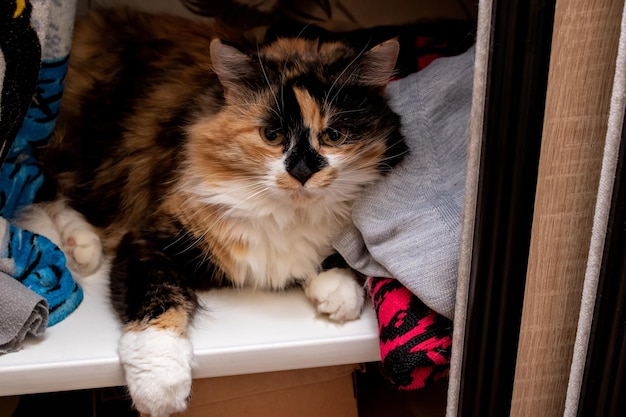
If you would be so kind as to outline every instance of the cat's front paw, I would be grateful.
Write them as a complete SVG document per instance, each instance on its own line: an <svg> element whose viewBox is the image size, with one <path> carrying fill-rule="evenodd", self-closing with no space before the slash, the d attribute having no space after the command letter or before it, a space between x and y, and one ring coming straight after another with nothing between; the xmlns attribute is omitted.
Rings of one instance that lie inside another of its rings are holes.
<svg viewBox="0 0 626 417"><path fill-rule="evenodd" d="M148 328L140 331L128 331L121 337L119 347L119 354L124 370L128 389L135 407L140 412L155 417L169 417L171 414L185 410L191 393L192 378L191 374L193 358L193 348L188 338L181 336L170 330Z"/></svg>
<svg viewBox="0 0 626 417"><path fill-rule="evenodd" d="M341 322L357 319L360 315L364 304L364 289L356 280L351 270L340 268L334 268L323 272L312 278L305 286L305 293L309 299L313 301L319 313L327 314L329 318L334 321Z"/></svg>
<svg viewBox="0 0 626 417"><path fill-rule="evenodd" d="M103 253L101 241L98 235L94 232L86 228L84 229L74 229L62 232L62 248L64 252L69 258L68 267L75 272L83 276L88 276L95 272L99 267L102 261Z"/></svg>

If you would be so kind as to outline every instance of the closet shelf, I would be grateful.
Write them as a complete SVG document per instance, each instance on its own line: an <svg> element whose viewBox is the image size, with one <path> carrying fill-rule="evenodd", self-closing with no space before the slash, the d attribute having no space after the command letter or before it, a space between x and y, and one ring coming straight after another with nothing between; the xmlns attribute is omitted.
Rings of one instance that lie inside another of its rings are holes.
<svg viewBox="0 0 626 417"><path fill-rule="evenodd" d="M278 293L256 292L248 290L220 289L201 294L200 299L203 308L198 313L190 329L190 336L194 345L196 366L193 373L194 378L203 378L367 362L380 360L377 321L372 305L368 302L360 319L339 325L317 315L314 308L299 288ZM80 306L63 321L47 329L42 338L26 338L22 350L0 356L0 396L94 388L124 385L123 372L118 360L117 347L121 326L108 302L106 280L102 277L94 276L83 282L85 297Z"/></svg>

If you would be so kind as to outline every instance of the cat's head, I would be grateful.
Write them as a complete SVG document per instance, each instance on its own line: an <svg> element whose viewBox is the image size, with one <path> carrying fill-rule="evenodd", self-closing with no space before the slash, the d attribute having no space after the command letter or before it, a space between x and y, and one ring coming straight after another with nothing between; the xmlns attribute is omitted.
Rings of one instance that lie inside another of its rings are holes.
<svg viewBox="0 0 626 417"><path fill-rule="evenodd" d="M370 184L395 166L408 151L400 131L400 120L387 104L384 88L392 76L399 49L397 40L389 40L373 47L356 50L344 43L291 38L282 38L251 53L245 53L218 40L211 42L211 57L214 69L223 87L226 105L219 113L195 124L191 131L196 144L193 164L204 173L207 182L199 193L220 204L253 206L257 202L280 200L298 205L308 204L321 199L330 202L354 199L365 185Z"/></svg>

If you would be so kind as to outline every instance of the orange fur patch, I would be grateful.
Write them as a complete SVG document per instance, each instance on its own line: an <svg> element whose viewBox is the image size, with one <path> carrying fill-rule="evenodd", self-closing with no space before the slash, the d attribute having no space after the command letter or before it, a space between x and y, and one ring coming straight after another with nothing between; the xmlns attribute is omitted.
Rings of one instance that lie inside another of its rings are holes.
<svg viewBox="0 0 626 417"><path fill-rule="evenodd" d="M316 173L311 177L307 183L308 186L317 188L321 189L330 186L337 177L338 173L337 169L333 167L328 167Z"/></svg>
<svg viewBox="0 0 626 417"><path fill-rule="evenodd" d="M326 127L326 118L322 115L320 106L307 90L298 88L294 88L294 93L300 107L304 123L311 131L311 136L314 137ZM313 145L317 146L317 141L313 141Z"/></svg>
<svg viewBox="0 0 626 417"><path fill-rule="evenodd" d="M249 247L248 243L240 239L231 239L229 247L230 245L229 251L233 258L238 259L242 259L247 256L249 251Z"/></svg>
<svg viewBox="0 0 626 417"><path fill-rule="evenodd" d="M276 175L276 185L280 188L287 190L296 190L302 187L301 183L288 173L284 172Z"/></svg>
<svg viewBox="0 0 626 417"><path fill-rule="evenodd" d="M125 325L123 331L125 332L146 330L148 328L171 331L182 337L185 337L187 333L187 328L189 321L189 315L181 306L169 309L157 317L148 321L137 321L131 322Z"/></svg>
<svg viewBox="0 0 626 417"><path fill-rule="evenodd" d="M188 154L188 168L197 174L195 176L204 178L208 186L218 186L227 181L238 178L253 178L259 174L267 171L269 162L282 157L282 148L268 145L259 136L259 122L260 118L255 111L246 116L228 111L224 111L214 117L210 117L195 123L189 128L190 138L189 149L194 150Z"/></svg>

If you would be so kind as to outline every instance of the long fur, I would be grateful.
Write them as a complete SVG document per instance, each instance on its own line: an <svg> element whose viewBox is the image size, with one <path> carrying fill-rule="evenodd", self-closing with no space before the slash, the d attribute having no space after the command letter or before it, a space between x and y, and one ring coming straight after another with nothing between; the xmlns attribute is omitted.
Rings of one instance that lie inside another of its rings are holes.
<svg viewBox="0 0 626 417"><path fill-rule="evenodd" d="M187 346L186 329L196 308L195 289L224 284L279 290L299 282L319 311L337 322L357 318L363 304L363 290L346 267L323 267L326 258L337 259L331 246L335 235L349 222L352 203L363 188L399 164L407 149L400 132L400 118L387 106L384 89L392 74L399 47L394 40L359 50L342 43L294 38L284 39L246 51L215 38L212 27L176 17L116 9L94 12L77 25L57 128L49 146L40 154L47 176L55 183L54 201L82 214L100 238L105 252L113 257L110 276L112 302L126 328L119 350L131 393L139 410L161 416L183 409L189 392L190 373L185 371L178 382L164 380L167 370L150 370L163 357L165 366L176 367L176 346ZM167 342L160 351L149 343L181 337L181 343ZM188 353L179 357L183 369L188 369L193 356ZM142 366L140 355L157 355ZM75 241L76 234L69 233L69 244ZM157 384L157 390L142 385Z"/></svg>

